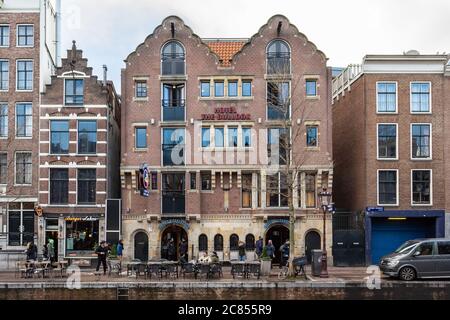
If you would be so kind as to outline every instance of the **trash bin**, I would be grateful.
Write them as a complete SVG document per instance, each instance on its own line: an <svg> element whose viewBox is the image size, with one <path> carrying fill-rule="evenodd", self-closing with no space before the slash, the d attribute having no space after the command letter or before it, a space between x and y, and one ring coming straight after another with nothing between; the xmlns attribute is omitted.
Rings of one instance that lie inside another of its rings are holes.
<svg viewBox="0 0 450 320"><path fill-rule="evenodd" d="M312 250L311 253L312 257L311 261L311 265L312 275L317 277L320 276L322 265L322 261L321 263L322 257L322 250Z"/></svg>

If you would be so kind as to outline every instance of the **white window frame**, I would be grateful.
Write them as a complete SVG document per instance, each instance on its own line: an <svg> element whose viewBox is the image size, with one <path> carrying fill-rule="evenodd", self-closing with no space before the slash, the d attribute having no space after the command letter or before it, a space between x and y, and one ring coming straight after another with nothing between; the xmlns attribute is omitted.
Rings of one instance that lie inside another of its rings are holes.
<svg viewBox="0 0 450 320"><path fill-rule="evenodd" d="M410 198L411 206L418 207L428 207L433 206L433 170L431 169L411 169L410 178ZM414 203L413 200L413 172L416 171L429 171L430 173L430 203L425 204L419 203Z"/></svg>
<svg viewBox="0 0 450 320"><path fill-rule="evenodd" d="M48 129L49 134L48 138L49 142L49 145L48 154L52 156L68 156L70 153L70 131L71 133L70 124L70 120L63 120L53 119L48 121L49 125L49 131ZM67 153L60 153L62 154L57 153L53 153L51 152L52 136L52 132L51 125L53 121L67 121L69 126L69 152ZM78 147L78 120L77 123L77 133L76 135L77 139L76 141L77 145L77 149Z"/></svg>
<svg viewBox="0 0 450 320"><path fill-rule="evenodd" d="M85 77L75 76L75 74L74 73L74 77L64 77L63 86L63 106L69 108L81 108L85 107L85 103L86 91L85 93L86 86ZM83 104L66 104L66 81L69 80L83 80Z"/></svg>
<svg viewBox="0 0 450 320"><path fill-rule="evenodd" d="M398 123L377 123L376 128L376 159L380 161L395 161L399 159L399 142ZM381 125L395 125L396 129L396 153L395 158L380 158L379 155L379 126Z"/></svg>
<svg viewBox="0 0 450 320"><path fill-rule="evenodd" d="M133 129L133 149L139 151L146 151L149 149L148 144L149 146L149 142L148 138L149 136L148 129L148 125L146 124L134 124L132 125ZM137 138L136 129L138 129L139 128L145 128L146 130L146 147L142 148L141 147L137 147Z"/></svg>
<svg viewBox="0 0 450 320"><path fill-rule="evenodd" d="M34 88L35 69L34 59L17 59L16 62L15 85L16 92L33 92ZM18 71L19 73L18 67L18 63L21 62L32 62L32 84L31 89L18 89Z"/></svg>
<svg viewBox="0 0 450 320"><path fill-rule="evenodd" d="M377 81L376 84L376 98L376 114L398 114L398 82L396 81ZM396 107L395 112L391 112L379 111L378 106L378 85L383 83L391 84L395 84L396 90Z"/></svg>
<svg viewBox="0 0 450 320"><path fill-rule="evenodd" d="M76 149L77 155L88 156L97 156L98 152L98 138L99 128L98 124L99 124L98 120L78 118L76 121L76 145L77 145ZM94 153L80 153L79 150L79 122L81 121L89 121L96 122L96 152ZM69 154L70 152L70 130L71 132L70 125L70 120L69 123ZM51 137L52 136L48 137L51 138Z"/></svg>
<svg viewBox="0 0 450 320"><path fill-rule="evenodd" d="M415 161L427 161L432 160L433 156L432 150L433 132L432 123L411 123L410 126L410 160ZM429 152L430 156L426 158L415 158L413 157L412 144L413 141L412 136L412 131L413 125L428 125L430 129L430 135Z"/></svg>
<svg viewBox="0 0 450 320"><path fill-rule="evenodd" d="M24 23L26 24L17 24L16 29L16 47L23 48L34 48L35 46L36 41L35 32L36 31L35 28L34 24ZM19 45L19 27L25 27L28 26L32 26L33 28L33 45Z"/></svg>
<svg viewBox="0 0 450 320"><path fill-rule="evenodd" d="M430 81L411 81L409 86L410 90L409 99L410 97L410 113L415 115L426 114L432 114L432 82ZM417 111L413 111L412 98L412 85L415 84L426 84L424 83L429 84L429 111L423 112Z"/></svg>
<svg viewBox="0 0 450 320"><path fill-rule="evenodd" d="M10 70L10 63L9 59L0 59L0 62L7 62L8 64L8 75L7 88L5 89L0 89L0 92L9 92L10 86L11 71Z"/></svg>
<svg viewBox="0 0 450 320"><path fill-rule="evenodd" d="M394 207L399 206L399 170L397 169L377 169L377 195L376 193L377 201L377 205L379 206L390 207ZM384 204L380 203L379 194L379 172L382 171L395 171L396 173L396 203L394 204Z"/></svg>
<svg viewBox="0 0 450 320"><path fill-rule="evenodd" d="M7 45L0 45L0 48L9 48L11 44L11 26L8 24L0 24L0 27L8 27L9 29L9 36L8 38L9 40Z"/></svg>
<svg viewBox="0 0 450 320"><path fill-rule="evenodd" d="M16 151L14 154L14 186L32 186L33 182L33 155L32 151ZM23 153L31 154L31 183L29 184L18 184L17 181L17 154L18 154L20 153L25 154Z"/></svg>
<svg viewBox="0 0 450 320"><path fill-rule="evenodd" d="M24 140L34 139L33 138L33 116L34 118L33 109L33 103L31 102L17 102L14 106L14 116L15 130L14 135L15 139ZM30 104L31 106L32 113L31 118L32 116L31 127L31 136L22 136L24 137L17 136L17 127L18 129L17 120L17 105L20 104Z"/></svg>

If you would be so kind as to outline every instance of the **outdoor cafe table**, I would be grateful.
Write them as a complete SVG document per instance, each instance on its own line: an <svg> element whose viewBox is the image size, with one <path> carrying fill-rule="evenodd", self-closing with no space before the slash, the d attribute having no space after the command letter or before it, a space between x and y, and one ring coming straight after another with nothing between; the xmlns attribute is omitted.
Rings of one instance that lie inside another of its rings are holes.
<svg viewBox="0 0 450 320"><path fill-rule="evenodd" d="M247 278L250 271L250 266L253 265L259 265L261 264L260 261L231 261L232 271L233 269L233 265L243 265L244 267L244 277Z"/></svg>
<svg viewBox="0 0 450 320"><path fill-rule="evenodd" d="M27 261L26 267L28 271L28 276L32 276L33 273L37 270L41 273L43 278L45 277L47 272L49 272L49 268L51 261L29 261L28 263Z"/></svg>

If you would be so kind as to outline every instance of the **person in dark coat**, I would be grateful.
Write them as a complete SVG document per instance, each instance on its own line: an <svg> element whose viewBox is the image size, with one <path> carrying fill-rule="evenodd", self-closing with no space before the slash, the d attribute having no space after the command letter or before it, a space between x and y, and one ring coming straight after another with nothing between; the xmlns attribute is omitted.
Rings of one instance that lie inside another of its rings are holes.
<svg viewBox="0 0 450 320"><path fill-rule="evenodd" d="M241 241L240 240L238 247L239 261L245 261L246 259L246 252L245 243Z"/></svg>
<svg viewBox="0 0 450 320"><path fill-rule="evenodd" d="M97 254L98 258L96 270L96 272L98 272L101 264L103 265L104 275L106 275L107 268L107 264L106 260L108 253L108 248L105 241L102 241L98 247L95 252Z"/></svg>
<svg viewBox="0 0 450 320"><path fill-rule="evenodd" d="M261 255L263 250L263 240L261 236L260 236L258 240L256 241L256 245L255 252L258 258L260 258Z"/></svg>
<svg viewBox="0 0 450 320"><path fill-rule="evenodd" d="M168 260L172 261L176 261L176 250L175 246L174 241L175 240L171 239L168 245Z"/></svg>
<svg viewBox="0 0 450 320"><path fill-rule="evenodd" d="M286 266L289 259L290 251L290 244L288 240L280 247L281 255L281 262L280 267L285 266Z"/></svg>
<svg viewBox="0 0 450 320"><path fill-rule="evenodd" d="M180 243L179 248L180 256L182 256L188 252L188 246L187 241L183 238L181 242Z"/></svg>
<svg viewBox="0 0 450 320"><path fill-rule="evenodd" d="M266 250L267 256L271 258L271 260L272 258L271 263L272 261L275 256L275 248L272 242L272 240L268 240L268 244L266 246Z"/></svg>
<svg viewBox="0 0 450 320"><path fill-rule="evenodd" d="M161 254L161 258L163 259L167 259L167 260L169 259L168 254L168 240L164 240L162 245Z"/></svg>
<svg viewBox="0 0 450 320"><path fill-rule="evenodd" d="M28 260L37 260L37 247L34 243L33 241L29 243L26 251L27 259Z"/></svg>

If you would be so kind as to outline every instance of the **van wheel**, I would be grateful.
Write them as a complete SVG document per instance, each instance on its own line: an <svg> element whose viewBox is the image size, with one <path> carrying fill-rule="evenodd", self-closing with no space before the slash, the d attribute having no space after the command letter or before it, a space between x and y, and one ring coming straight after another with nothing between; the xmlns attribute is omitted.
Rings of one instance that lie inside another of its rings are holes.
<svg viewBox="0 0 450 320"><path fill-rule="evenodd" d="M406 281L411 281L415 279L416 278L416 274L415 270L411 267L404 267L400 270L399 275L400 279Z"/></svg>

